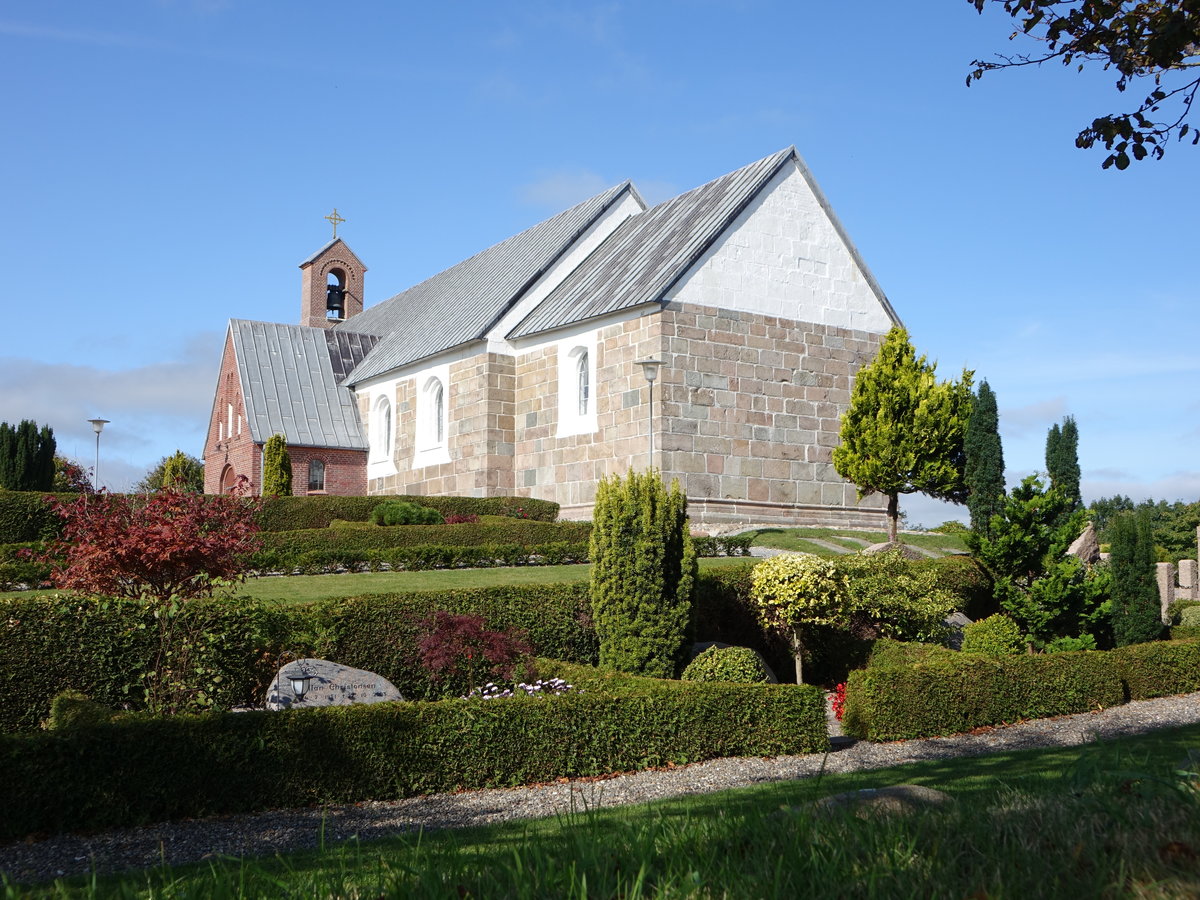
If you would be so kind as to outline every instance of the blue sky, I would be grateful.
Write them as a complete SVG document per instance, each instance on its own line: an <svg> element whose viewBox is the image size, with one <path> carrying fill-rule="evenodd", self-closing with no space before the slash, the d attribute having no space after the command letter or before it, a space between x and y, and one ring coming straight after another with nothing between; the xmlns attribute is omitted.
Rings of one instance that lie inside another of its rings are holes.
<svg viewBox="0 0 1200 900"><path fill-rule="evenodd" d="M112 419L102 438L101 481L121 490L176 447L200 455L227 318L299 321L299 262L327 241L332 207L348 219L340 232L366 263L368 306L608 186L630 177L653 203L794 143L919 346L947 377L972 368L997 392L1010 482L1042 468L1045 430L1068 413L1078 419L1085 498L1118 493L1191 500L1200 498L1200 464L1193 449L1200 435L1200 315L1192 279L1200 149L1173 144L1162 162L1136 164L1124 173L1100 171L1101 153L1074 149L1075 132L1122 101L1105 74L1050 68L993 74L967 89L971 59L1010 50L1011 21L1001 14L978 15L966 0L922 7L879 0L831 3L702 0L634 3L468 2L425 4L291 0L49 0L36 4L0 3L0 63L8 101L0 243L9 275L8 323L0 341L0 420L34 419L53 426L62 451L90 465L94 448L88 417ZM957 512L916 498L906 504L912 519L932 526Z"/></svg>

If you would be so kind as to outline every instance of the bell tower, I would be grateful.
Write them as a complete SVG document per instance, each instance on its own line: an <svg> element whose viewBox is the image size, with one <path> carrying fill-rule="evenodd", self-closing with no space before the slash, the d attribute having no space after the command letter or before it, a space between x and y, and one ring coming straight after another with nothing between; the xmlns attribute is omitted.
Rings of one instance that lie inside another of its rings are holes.
<svg viewBox="0 0 1200 900"><path fill-rule="evenodd" d="M367 269L344 241L336 235L337 225L345 220L337 214L337 209L327 218L333 224L334 238L318 251L300 264L302 275L302 293L301 326L329 328L362 312L364 304L364 276Z"/></svg>

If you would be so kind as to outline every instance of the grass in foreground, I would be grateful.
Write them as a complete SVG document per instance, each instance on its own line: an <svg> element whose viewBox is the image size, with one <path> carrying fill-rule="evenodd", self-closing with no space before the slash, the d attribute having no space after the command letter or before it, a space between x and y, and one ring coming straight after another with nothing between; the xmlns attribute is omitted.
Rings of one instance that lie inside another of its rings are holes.
<svg viewBox="0 0 1200 900"><path fill-rule="evenodd" d="M778 549L812 553L828 558L839 555L834 551L811 542L813 538L846 547L848 551L853 552L862 549L864 540L868 544L885 542L887 538L886 532L855 531L842 529L815 528L765 528L756 532L754 545ZM905 533L900 537L904 543L941 553L967 552L961 535L933 533Z"/></svg>
<svg viewBox="0 0 1200 900"><path fill-rule="evenodd" d="M736 897L925 898L1194 897L1200 894L1200 797L1171 771L1200 740L1200 725L1095 745L942 761L768 785L636 807L604 809L603 782L583 786L579 808L557 818L459 831L409 835L371 844L353 844L266 860L229 860L103 879L62 881L27 895L8 883L6 896L155 897ZM902 783L921 784L950 792L956 801L948 811L860 819L844 813L822 818L804 804L836 792Z"/></svg>

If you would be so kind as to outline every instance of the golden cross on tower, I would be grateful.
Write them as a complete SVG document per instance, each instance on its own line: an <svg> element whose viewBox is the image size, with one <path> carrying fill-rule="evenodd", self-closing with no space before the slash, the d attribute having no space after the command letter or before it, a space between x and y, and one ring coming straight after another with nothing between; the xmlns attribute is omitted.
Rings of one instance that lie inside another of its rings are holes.
<svg viewBox="0 0 1200 900"><path fill-rule="evenodd" d="M344 223L346 221L343 217L339 216L336 208L334 208L332 214L324 217L327 221L330 221L333 227L333 238L337 239L337 227L340 223Z"/></svg>

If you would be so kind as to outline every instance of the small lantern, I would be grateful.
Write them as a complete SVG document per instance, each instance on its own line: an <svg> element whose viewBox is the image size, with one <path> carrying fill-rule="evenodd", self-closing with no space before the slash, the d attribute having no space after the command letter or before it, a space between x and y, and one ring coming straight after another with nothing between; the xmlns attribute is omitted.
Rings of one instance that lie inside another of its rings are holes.
<svg viewBox="0 0 1200 900"><path fill-rule="evenodd" d="M302 670L299 674L292 674L289 678L293 692L297 700L302 701L309 688L309 683L314 676Z"/></svg>

